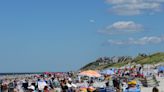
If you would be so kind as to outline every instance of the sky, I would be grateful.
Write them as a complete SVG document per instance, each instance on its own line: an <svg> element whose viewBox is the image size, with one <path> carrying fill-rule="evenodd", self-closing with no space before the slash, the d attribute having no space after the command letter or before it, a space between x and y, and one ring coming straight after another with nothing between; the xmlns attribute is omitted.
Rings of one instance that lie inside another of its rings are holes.
<svg viewBox="0 0 164 92"><path fill-rule="evenodd" d="M151 54L157 52L163 52L164 50L164 0L1 0L0 3L0 68L0 72L33 72L56 71L66 71L77 70L86 64L95 60L100 57L109 56L135 56L139 53L144 53Z"/></svg>

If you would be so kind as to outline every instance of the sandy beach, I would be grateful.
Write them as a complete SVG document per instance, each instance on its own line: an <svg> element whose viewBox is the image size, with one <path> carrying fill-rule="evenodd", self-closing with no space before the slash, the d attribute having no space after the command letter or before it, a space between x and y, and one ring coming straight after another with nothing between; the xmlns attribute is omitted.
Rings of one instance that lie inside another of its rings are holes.
<svg viewBox="0 0 164 92"><path fill-rule="evenodd" d="M160 81L159 83L158 90L159 88L159 92L164 92L164 78L158 77L157 76L157 80ZM141 92L152 92L152 88L154 87L142 87L141 90Z"/></svg>

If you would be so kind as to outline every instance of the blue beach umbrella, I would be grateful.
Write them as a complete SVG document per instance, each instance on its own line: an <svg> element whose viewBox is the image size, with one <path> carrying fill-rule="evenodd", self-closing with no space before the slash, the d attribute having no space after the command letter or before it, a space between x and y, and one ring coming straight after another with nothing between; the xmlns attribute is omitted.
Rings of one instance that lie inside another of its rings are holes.
<svg viewBox="0 0 164 92"><path fill-rule="evenodd" d="M158 69L158 71L164 71L164 66L160 66Z"/></svg>

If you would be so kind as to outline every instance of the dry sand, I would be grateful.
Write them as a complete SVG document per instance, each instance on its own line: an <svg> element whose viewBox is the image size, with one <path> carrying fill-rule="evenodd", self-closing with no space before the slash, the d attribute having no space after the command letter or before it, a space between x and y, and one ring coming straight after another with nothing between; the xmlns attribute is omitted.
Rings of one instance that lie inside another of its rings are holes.
<svg viewBox="0 0 164 92"><path fill-rule="evenodd" d="M159 92L164 92L164 77L162 78L157 77L157 80L160 81L159 86L158 85ZM141 90L141 92L152 92L152 88L154 87L149 87L145 88L147 87L142 87Z"/></svg>

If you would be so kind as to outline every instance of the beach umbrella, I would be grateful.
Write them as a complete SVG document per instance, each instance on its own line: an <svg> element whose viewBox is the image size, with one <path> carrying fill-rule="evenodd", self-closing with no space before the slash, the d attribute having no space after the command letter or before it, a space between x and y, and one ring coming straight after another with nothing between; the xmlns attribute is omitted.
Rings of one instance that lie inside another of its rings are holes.
<svg viewBox="0 0 164 92"><path fill-rule="evenodd" d="M100 77L102 75L100 74L96 71L92 70L85 70L87 71L80 72L78 75L91 77Z"/></svg>
<svg viewBox="0 0 164 92"><path fill-rule="evenodd" d="M42 74L50 74L50 72L45 72Z"/></svg>
<svg viewBox="0 0 164 92"><path fill-rule="evenodd" d="M164 71L164 66L161 66L157 69L160 71Z"/></svg>
<svg viewBox="0 0 164 92"><path fill-rule="evenodd" d="M113 75L114 73L114 71L110 69L106 70L104 70L103 69L102 74Z"/></svg>
<svg viewBox="0 0 164 92"><path fill-rule="evenodd" d="M40 78L40 75L34 75L34 77Z"/></svg>

